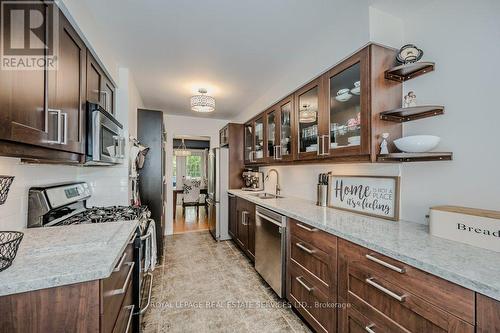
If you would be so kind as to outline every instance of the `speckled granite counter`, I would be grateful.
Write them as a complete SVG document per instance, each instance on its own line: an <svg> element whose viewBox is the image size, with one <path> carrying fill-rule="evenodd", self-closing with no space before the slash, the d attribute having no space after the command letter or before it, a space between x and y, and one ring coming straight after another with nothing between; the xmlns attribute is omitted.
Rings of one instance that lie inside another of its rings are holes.
<svg viewBox="0 0 500 333"><path fill-rule="evenodd" d="M290 197L275 199L260 199L247 192L239 190L230 190L229 192L263 207L270 209L367 248L403 262L452 282L500 301L500 278L499 253L432 236L428 233L428 226L404 221L395 222L347 212L330 208L316 206L313 202Z"/></svg>
<svg viewBox="0 0 500 333"><path fill-rule="evenodd" d="M0 296L41 289L105 278L111 274L137 225L137 221L127 221L96 224L89 224L27 229L23 230L24 236L17 255L11 267L8 268L0 273Z"/></svg>

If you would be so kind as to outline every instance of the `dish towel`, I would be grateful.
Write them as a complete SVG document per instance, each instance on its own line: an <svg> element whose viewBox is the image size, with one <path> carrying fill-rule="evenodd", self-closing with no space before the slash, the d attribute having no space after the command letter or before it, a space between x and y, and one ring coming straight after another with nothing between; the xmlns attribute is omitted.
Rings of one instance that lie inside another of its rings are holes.
<svg viewBox="0 0 500 333"><path fill-rule="evenodd" d="M154 220L150 220L149 226L148 227L146 233L149 237L147 237L145 244L145 255L144 270L145 272L154 270L157 263L157 254L156 233L156 229Z"/></svg>

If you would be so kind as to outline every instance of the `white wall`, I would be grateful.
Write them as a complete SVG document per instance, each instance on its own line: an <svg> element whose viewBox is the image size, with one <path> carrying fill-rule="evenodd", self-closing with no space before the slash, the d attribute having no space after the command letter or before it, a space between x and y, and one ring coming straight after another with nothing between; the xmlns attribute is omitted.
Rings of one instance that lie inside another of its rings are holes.
<svg viewBox="0 0 500 333"><path fill-rule="evenodd" d="M166 179L167 183L165 201L166 199L166 209L165 234L169 235L173 233L173 186L172 182L173 172L173 138L180 135L197 136L206 136L210 137L210 143L211 147L219 147L219 130L227 124L227 120L208 119L170 115L165 114L164 119L167 136L167 140L165 146L166 152L165 156L166 160Z"/></svg>
<svg viewBox="0 0 500 333"><path fill-rule="evenodd" d="M406 43L414 43L424 50L424 60L436 61L436 71L404 83L404 91L414 90L419 104L431 104L446 105L445 115L407 123L403 126L405 135L426 134L439 135L442 139L437 151L454 151L454 160L450 162L428 162L393 165L380 164L283 166L278 168L284 194L315 200L315 188L318 173L330 171L340 174L402 175L401 194L401 219L426 224L425 216L431 206L449 204L499 210L500 180L498 173L500 162L500 150L496 136L500 113L496 100L499 88L500 67L493 62L500 57L500 2L484 0L475 2L442 0L428 2L421 8L401 17L372 8L370 12L370 37L372 41L398 47ZM269 191L274 191L274 174L266 186ZM266 172L270 168L260 168Z"/></svg>
<svg viewBox="0 0 500 333"><path fill-rule="evenodd" d="M433 2L421 10L403 18L405 43L414 43L424 50L424 60L436 61L436 71L405 83L405 91L414 90L419 104L436 104L445 106L445 115L408 123L404 127L404 135L425 134L439 135L443 139L437 150L454 152L453 162L404 164L402 169L405 218L413 220L421 220L429 206L444 204L460 205L488 209L500 210L500 178L498 174L500 163L500 151L497 134L500 121L500 111L498 103L500 69L495 60L500 58L500 2L496 0L464 1L441 0Z"/></svg>

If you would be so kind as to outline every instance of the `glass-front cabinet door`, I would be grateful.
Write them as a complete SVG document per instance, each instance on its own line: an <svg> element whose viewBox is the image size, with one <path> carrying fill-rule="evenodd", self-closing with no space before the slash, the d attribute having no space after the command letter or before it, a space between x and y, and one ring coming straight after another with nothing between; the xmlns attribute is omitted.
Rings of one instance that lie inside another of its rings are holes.
<svg viewBox="0 0 500 333"><path fill-rule="evenodd" d="M266 149L264 142L265 142L264 121L264 116L261 116L255 120L254 125L255 137L254 135L255 140L254 147L254 161L257 162L263 162L265 159L265 153Z"/></svg>
<svg viewBox="0 0 500 333"><path fill-rule="evenodd" d="M279 103L279 113L280 117L279 122L279 142L277 151L279 160L293 160L293 147L292 145L293 141L292 137L293 125L293 97L288 97Z"/></svg>
<svg viewBox="0 0 500 333"><path fill-rule="evenodd" d="M249 122L244 125L244 160L245 164L252 163L254 162L254 129L253 122Z"/></svg>
<svg viewBox="0 0 500 333"><path fill-rule="evenodd" d="M325 149L329 150L331 156L363 154L365 148L369 150L368 143L368 116L365 98L364 96L368 96L367 91L368 87L367 80L363 78L363 67L366 61L361 52L359 56L351 58L332 69L327 75L328 95L329 131L329 142L324 143Z"/></svg>
<svg viewBox="0 0 500 333"><path fill-rule="evenodd" d="M267 155L266 153L267 160L272 161L278 159L279 157L277 150L278 148L278 139L277 135L278 131L278 111L274 108L270 108L266 113L266 117L267 139L266 138L267 146Z"/></svg>
<svg viewBox="0 0 500 333"><path fill-rule="evenodd" d="M321 78L310 83L299 90L296 94L296 101L295 106L298 124L298 155L299 159L309 159L318 158L322 153L320 150L320 140L322 133L322 129L321 125L323 105L321 87L322 89Z"/></svg>

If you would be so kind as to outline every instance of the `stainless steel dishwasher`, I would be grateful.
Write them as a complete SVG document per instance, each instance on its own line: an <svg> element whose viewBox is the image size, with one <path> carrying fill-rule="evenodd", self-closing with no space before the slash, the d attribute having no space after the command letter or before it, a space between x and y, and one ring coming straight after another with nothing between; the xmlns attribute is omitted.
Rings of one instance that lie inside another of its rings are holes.
<svg viewBox="0 0 500 333"><path fill-rule="evenodd" d="M273 211L257 206L256 209L255 249L255 268L262 277L281 298L285 297L285 279L286 243L286 232L287 218L284 216Z"/></svg>

